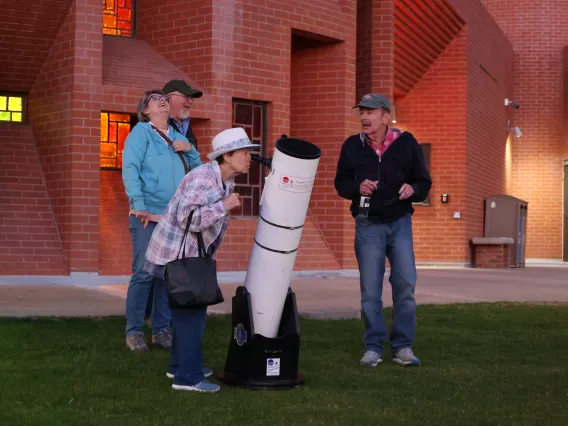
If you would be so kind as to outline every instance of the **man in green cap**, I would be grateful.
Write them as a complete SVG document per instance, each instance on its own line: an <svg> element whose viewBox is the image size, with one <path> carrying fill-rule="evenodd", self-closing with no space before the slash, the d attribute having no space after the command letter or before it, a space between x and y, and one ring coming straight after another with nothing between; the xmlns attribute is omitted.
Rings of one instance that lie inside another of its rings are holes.
<svg viewBox="0 0 568 426"><path fill-rule="evenodd" d="M190 111L195 99L202 97L203 93L199 90L193 88L183 80L171 80L163 87L163 92L170 97L170 116L169 123L177 131L186 136L190 143L197 149L197 140L193 132L190 121Z"/></svg>
<svg viewBox="0 0 568 426"><path fill-rule="evenodd" d="M371 93L363 96L360 102L352 108L358 108L362 129L360 133L349 137L342 145L334 184L339 195L351 201L351 212L355 220L355 252L359 267L362 311L365 325L363 340L365 351L360 363L367 366L375 366L382 363L383 345L387 338L387 329L383 313L382 296L386 257L390 264L389 280L391 284L393 297L393 322L390 340L393 363L404 366L417 366L421 363L412 350L415 336L416 308L414 293L417 277L414 254L411 216L414 210L411 203L423 201L427 196L432 183L420 146L412 134L391 127L391 104L387 98L377 93Z"/></svg>

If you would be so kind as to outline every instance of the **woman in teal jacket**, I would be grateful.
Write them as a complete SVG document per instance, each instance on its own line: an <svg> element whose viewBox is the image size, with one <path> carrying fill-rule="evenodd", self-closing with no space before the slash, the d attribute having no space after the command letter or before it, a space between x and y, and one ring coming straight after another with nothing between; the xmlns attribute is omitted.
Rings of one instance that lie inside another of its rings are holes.
<svg viewBox="0 0 568 426"><path fill-rule="evenodd" d="M152 343L169 350L172 342L170 327L171 314L163 281L151 276L144 271L145 255L152 233L156 225L183 178L190 170L202 164L199 152L188 142L187 138L168 125L170 110L169 98L160 91L147 91L139 102L137 110L139 122L132 130L126 139L123 154L122 178L130 205L129 222L133 251L132 274L127 294L126 305L126 344L129 349L137 353L143 353L149 350L144 338L143 330L146 306L151 291L153 288L152 330Z"/></svg>

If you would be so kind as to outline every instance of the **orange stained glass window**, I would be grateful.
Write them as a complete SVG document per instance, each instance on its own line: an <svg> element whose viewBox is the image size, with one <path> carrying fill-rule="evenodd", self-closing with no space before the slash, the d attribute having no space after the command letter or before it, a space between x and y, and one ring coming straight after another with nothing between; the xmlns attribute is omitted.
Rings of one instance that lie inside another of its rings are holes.
<svg viewBox="0 0 568 426"><path fill-rule="evenodd" d="M103 34L131 37L133 34L133 0L103 0Z"/></svg>
<svg viewBox="0 0 568 426"><path fill-rule="evenodd" d="M0 92L0 121L23 122L24 104L24 100L23 96L18 95L2 94Z"/></svg>
<svg viewBox="0 0 568 426"><path fill-rule="evenodd" d="M115 113L101 112L101 130L100 163L100 167L106 169L122 169L122 154L124 147L125 140L131 129L131 117L127 114L119 114Z"/></svg>

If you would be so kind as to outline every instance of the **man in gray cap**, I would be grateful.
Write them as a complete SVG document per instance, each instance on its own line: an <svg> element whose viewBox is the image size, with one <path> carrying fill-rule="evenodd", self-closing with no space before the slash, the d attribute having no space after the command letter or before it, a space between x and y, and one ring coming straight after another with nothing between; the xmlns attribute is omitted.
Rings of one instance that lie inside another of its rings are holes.
<svg viewBox="0 0 568 426"><path fill-rule="evenodd" d="M183 80L170 80L164 87L162 91L170 97L170 116L169 123L177 131L186 136L195 149L197 146L197 140L193 132L190 121L190 111L195 99L201 98L203 94L201 91L193 88Z"/></svg>
<svg viewBox="0 0 568 426"><path fill-rule="evenodd" d="M352 108L359 108L362 131L346 139L342 146L336 172L335 187L340 196L351 201L350 209L355 221L355 251L359 267L362 310L365 324L363 340L365 352L359 363L369 366L376 366L382 362L383 344L387 338L387 329L383 313L382 295L386 258L390 261L390 280L393 296L393 322L390 340L393 363L405 366L417 366L421 363L412 350L415 336L416 308L414 293L417 277L414 254L411 217L414 210L411 203L423 201L427 196L432 183L420 146L412 134L390 127L392 106L388 99L380 94L371 93L363 96L360 102Z"/></svg>

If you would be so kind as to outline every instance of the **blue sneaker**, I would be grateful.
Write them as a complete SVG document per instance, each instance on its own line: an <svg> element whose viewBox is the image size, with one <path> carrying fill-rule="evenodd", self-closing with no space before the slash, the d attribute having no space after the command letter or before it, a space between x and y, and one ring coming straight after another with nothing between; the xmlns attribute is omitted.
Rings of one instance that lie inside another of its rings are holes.
<svg viewBox="0 0 568 426"><path fill-rule="evenodd" d="M371 350L367 350L362 358L361 357L360 363L361 365L370 366L376 366L382 362L381 356L375 351Z"/></svg>
<svg viewBox="0 0 568 426"><path fill-rule="evenodd" d="M202 370L204 375L206 378L209 377L213 374L213 370L210 368L204 367ZM174 374L167 372L166 375L167 378L172 379L174 378Z"/></svg>
<svg viewBox="0 0 568 426"><path fill-rule="evenodd" d="M201 392L216 392L220 390L220 386L216 384L210 382L205 380L195 385L180 385L172 384L172 388L176 390L194 391Z"/></svg>
<svg viewBox="0 0 568 426"><path fill-rule="evenodd" d="M393 363L403 366L420 366L420 361L413 353L412 348L404 348L397 351L392 359Z"/></svg>

